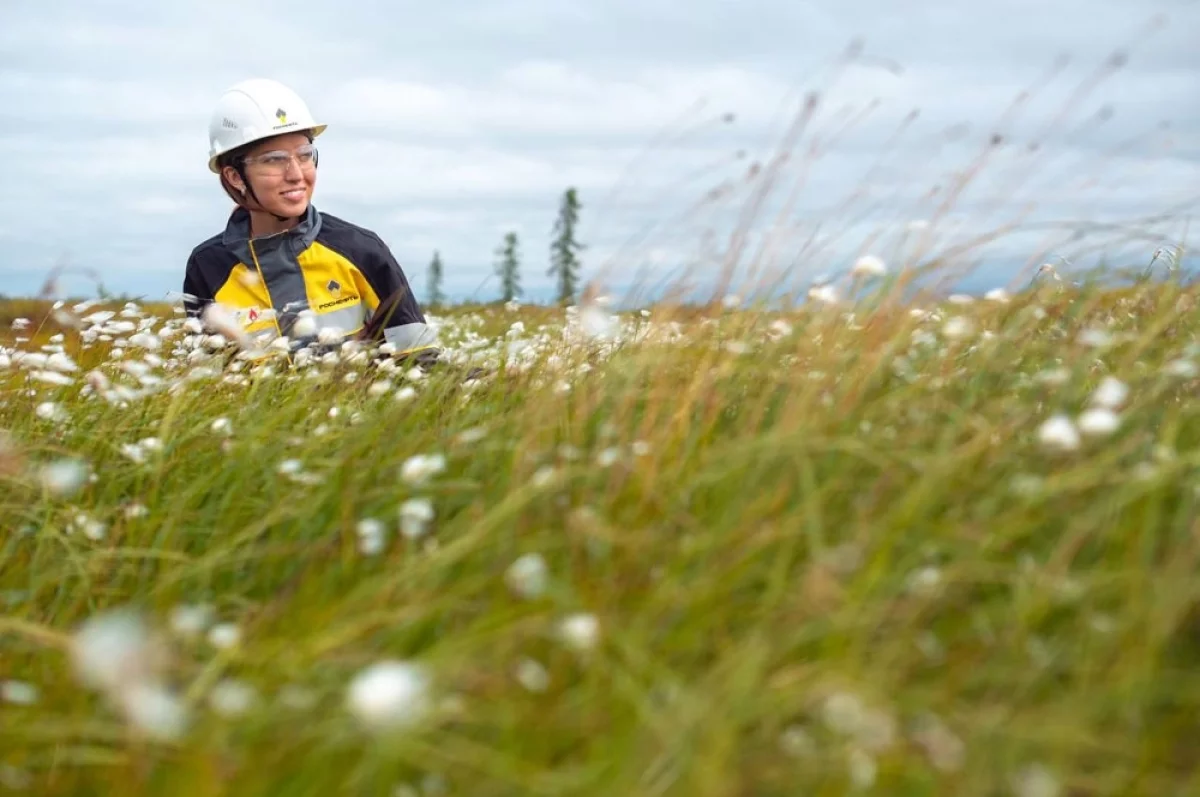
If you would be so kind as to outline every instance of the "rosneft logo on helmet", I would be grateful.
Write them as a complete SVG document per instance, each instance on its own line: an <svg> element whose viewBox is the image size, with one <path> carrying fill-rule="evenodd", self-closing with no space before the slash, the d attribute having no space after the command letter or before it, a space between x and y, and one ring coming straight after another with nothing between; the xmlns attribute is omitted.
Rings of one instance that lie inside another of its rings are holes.
<svg viewBox="0 0 1200 797"><path fill-rule="evenodd" d="M280 108L275 111L275 116L280 123L272 128L276 130L297 124L295 122L289 123L287 117L287 113L284 109Z"/></svg>
<svg viewBox="0 0 1200 797"><path fill-rule="evenodd" d="M339 296L341 291L340 283L335 280L331 279L326 286L331 295L335 297Z"/></svg>

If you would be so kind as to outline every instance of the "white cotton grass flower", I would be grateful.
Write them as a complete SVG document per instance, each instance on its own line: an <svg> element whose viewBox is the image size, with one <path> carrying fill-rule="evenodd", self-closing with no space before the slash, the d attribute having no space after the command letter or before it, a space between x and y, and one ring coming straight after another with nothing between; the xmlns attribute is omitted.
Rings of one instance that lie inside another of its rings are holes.
<svg viewBox="0 0 1200 797"><path fill-rule="evenodd" d="M89 474L88 466L80 459L67 458L43 465L39 472L39 480L43 488L50 494L58 498L72 497L81 490Z"/></svg>
<svg viewBox="0 0 1200 797"><path fill-rule="evenodd" d="M146 450L139 444L135 443L122 443L119 447L120 452L128 459L137 464L144 464L147 460Z"/></svg>
<svg viewBox="0 0 1200 797"><path fill-rule="evenodd" d="M1104 329L1097 327L1091 327L1082 331L1077 339L1080 344L1087 347L1099 349L1106 348L1112 345L1113 341L1113 337L1111 333Z"/></svg>
<svg viewBox="0 0 1200 797"><path fill-rule="evenodd" d="M1051 771L1041 764L1032 764L1025 767L1014 776L1011 783L1013 791L1016 797L1057 797L1062 794L1062 788L1060 782Z"/></svg>
<svg viewBox="0 0 1200 797"><path fill-rule="evenodd" d="M60 404L48 401L39 403L35 409L36 416L41 419L58 423L62 423L69 420L69 416Z"/></svg>
<svg viewBox="0 0 1200 797"><path fill-rule="evenodd" d="M539 598L544 594L548 583L548 569L544 559L539 553L528 553L521 556L512 563L506 571L505 578L506 583L512 593L520 598L531 600Z"/></svg>
<svg viewBox="0 0 1200 797"><path fill-rule="evenodd" d="M358 539L359 552L366 556L374 556L382 553L386 545L386 529L384 524L376 518L363 518L356 526L356 532Z"/></svg>
<svg viewBox="0 0 1200 797"><path fill-rule="evenodd" d="M564 617L558 624L557 630L559 639L568 647L578 652L588 652L594 649L599 642L601 629L599 619L593 614L585 612L577 612Z"/></svg>
<svg viewBox="0 0 1200 797"><path fill-rule="evenodd" d="M81 683L104 694L111 704L120 710L131 726L146 736L161 740L176 740L186 731L187 707L164 682L169 653L162 637L149 626L140 613L128 608L109 610L82 623L72 636L69 652L74 673Z"/></svg>
<svg viewBox="0 0 1200 797"><path fill-rule="evenodd" d="M161 639L155 634L140 614L128 609L116 609L86 620L75 632L71 641L71 660L77 678L85 685L96 689L115 692L132 683L155 681L165 665L166 651Z"/></svg>
<svg viewBox="0 0 1200 797"><path fill-rule="evenodd" d="M744 354L749 352L750 348L750 344L743 341L730 341L725 344L725 351L731 354Z"/></svg>
<svg viewBox="0 0 1200 797"><path fill-rule="evenodd" d="M1167 363L1163 368L1164 373L1168 375L1184 379L1191 379L1200 375L1200 369L1194 361L1186 358L1177 358Z"/></svg>
<svg viewBox="0 0 1200 797"><path fill-rule="evenodd" d="M231 436L233 431L232 422L227 417L221 417L214 420L210 425L210 430L213 434L225 437Z"/></svg>
<svg viewBox="0 0 1200 797"><path fill-rule="evenodd" d="M1035 381L1041 384L1052 386L1061 386L1066 384L1070 380L1071 372L1064 367L1058 366L1059 367L1048 368L1038 372L1034 377Z"/></svg>
<svg viewBox="0 0 1200 797"><path fill-rule="evenodd" d="M835 692L824 699L821 708L821 714L823 721L827 728L836 733L847 736L853 735L862 723L866 708L862 701L857 695L847 692Z"/></svg>
<svg viewBox="0 0 1200 797"><path fill-rule="evenodd" d="M857 790L866 790L872 787L875 783L878 771L878 765L874 757L867 752L858 747L851 747L847 753L847 769L851 782Z"/></svg>
<svg viewBox="0 0 1200 797"><path fill-rule="evenodd" d="M230 309L219 303L214 302L208 304L201 313L201 318L205 326L224 339L233 341L242 349L246 351L256 351L256 346ZM223 340L221 345L216 348L222 348L224 344Z"/></svg>
<svg viewBox="0 0 1200 797"><path fill-rule="evenodd" d="M86 514L81 512L76 514L72 522L72 528L78 531L92 541L99 541L105 538L107 531L107 524L101 521L95 519Z"/></svg>
<svg viewBox="0 0 1200 797"><path fill-rule="evenodd" d="M620 450L614 447L609 447L599 452L596 456L595 461L598 467L602 468L606 468L610 467L618 462L620 458Z"/></svg>
<svg viewBox="0 0 1200 797"><path fill-rule="evenodd" d="M388 730L410 727L424 719L431 706L431 678L424 668L412 662L389 659L368 666L355 675L348 687L346 697L347 708L356 719L370 730Z"/></svg>
<svg viewBox="0 0 1200 797"><path fill-rule="evenodd" d="M321 326L317 332L317 340L319 344L326 346L336 345L344 340L345 334L341 328L334 326Z"/></svg>
<svg viewBox="0 0 1200 797"><path fill-rule="evenodd" d="M1074 422L1064 414L1055 414L1042 423L1039 427L1037 433L1039 442L1047 448L1063 451L1072 451L1078 449L1081 443L1080 433Z"/></svg>
<svg viewBox="0 0 1200 797"><path fill-rule="evenodd" d="M908 591L914 594L928 596L936 594L940 589L943 579L941 569L935 566L924 566L911 573L907 579L906 584Z"/></svg>
<svg viewBox="0 0 1200 797"><path fill-rule="evenodd" d="M1079 416L1077 423L1079 431L1088 436L1097 437L1109 436L1117 431L1120 426L1120 417L1109 408L1097 407L1086 410Z"/></svg>
<svg viewBox="0 0 1200 797"><path fill-rule="evenodd" d="M781 733L779 739L779 745L784 754L792 758L805 758L817 753L817 744L811 733L799 724L793 724L784 729Z"/></svg>
<svg viewBox="0 0 1200 797"><path fill-rule="evenodd" d="M215 616L214 606L203 604L180 604L173 607L169 615L169 625L172 631L177 635L184 638L199 638L211 626Z"/></svg>
<svg viewBox="0 0 1200 797"><path fill-rule="evenodd" d="M405 501L399 508L399 521L401 534L409 540L415 540L419 539L427 534L430 522L434 519L435 511L431 500L423 497L417 497Z"/></svg>
<svg viewBox="0 0 1200 797"><path fill-rule="evenodd" d="M111 382L107 376L101 371L97 369L93 369L85 375L85 382L95 391L103 393L111 389Z"/></svg>
<svg viewBox="0 0 1200 797"><path fill-rule="evenodd" d="M408 458L402 465L400 475L405 482L411 485L423 485L432 477L444 471L446 466L446 460L443 454L435 454L427 455L419 454Z"/></svg>
<svg viewBox="0 0 1200 797"><path fill-rule="evenodd" d="M476 426L464 430L458 433L454 439L455 443L462 445L472 445L481 441L486 438L488 431L487 427L483 426Z"/></svg>
<svg viewBox="0 0 1200 797"><path fill-rule="evenodd" d="M539 489L547 486L552 483L560 471L554 465L545 465L540 467L531 475L530 480L533 485Z"/></svg>
<svg viewBox="0 0 1200 797"><path fill-rule="evenodd" d="M258 694L254 687L243 681L232 678L225 678L214 685L208 696L208 702L211 709L216 713L224 717L235 717L243 715L253 708L258 703Z"/></svg>
<svg viewBox="0 0 1200 797"><path fill-rule="evenodd" d="M133 684L116 695L116 702L129 723L150 738L162 741L178 741L186 731L189 719L188 709L183 700L165 685L155 682Z"/></svg>
<svg viewBox="0 0 1200 797"><path fill-rule="evenodd" d="M826 696L821 705L821 716L826 726L832 731L850 739L867 751L874 753L886 751L896 743L898 734L895 718L887 711L869 706L858 696L849 691L838 691Z"/></svg>
<svg viewBox="0 0 1200 797"><path fill-rule="evenodd" d="M126 505L123 511L124 516L128 519L132 520L147 517L149 514L149 509L143 504L139 502L134 502Z"/></svg>
<svg viewBox="0 0 1200 797"><path fill-rule="evenodd" d="M619 319L595 304L589 303L580 310L578 316L579 326L586 337L595 340L609 340L615 337L619 330Z"/></svg>
<svg viewBox="0 0 1200 797"><path fill-rule="evenodd" d="M308 338L318 334L318 326L316 316L314 312L309 310L299 312L292 328L292 336L296 338Z"/></svg>
<svg viewBox="0 0 1200 797"><path fill-rule="evenodd" d="M280 475L289 476L294 476L303 472L303 464L300 460L293 458L289 458L280 462L276 469Z"/></svg>
<svg viewBox="0 0 1200 797"><path fill-rule="evenodd" d="M11 680L0 681L0 701L14 705L30 706L38 701L40 693L36 686L25 681Z"/></svg>
<svg viewBox="0 0 1200 797"><path fill-rule="evenodd" d="M779 340L791 336L794 331L793 325L784 319L774 319L768 327L768 336L774 340Z"/></svg>
<svg viewBox="0 0 1200 797"><path fill-rule="evenodd" d="M209 630L207 636L209 644L216 648L224 650L233 648L240 644L242 636L240 628L236 624L228 622L224 622L212 626Z"/></svg>
<svg viewBox="0 0 1200 797"><path fill-rule="evenodd" d="M30 372L30 378L34 380L58 386L67 386L73 384L75 380L71 377L56 371L42 370Z"/></svg>
<svg viewBox="0 0 1200 797"><path fill-rule="evenodd" d="M854 264L852 269L852 273L857 276L873 277L886 275L887 268L883 260L878 256L871 254L867 254L858 258Z"/></svg>
<svg viewBox="0 0 1200 797"><path fill-rule="evenodd" d="M809 299L825 304L835 304L839 302L840 298L836 288L832 285L818 285L810 288L807 295Z"/></svg>
<svg viewBox="0 0 1200 797"><path fill-rule="evenodd" d="M131 336L128 340L129 345L151 351L156 351L160 349L162 345L161 340L156 336L152 334L144 332L139 332Z"/></svg>
<svg viewBox="0 0 1200 797"><path fill-rule="evenodd" d="M975 332L976 326L973 320L964 316L955 316L946 320L942 328L942 333L947 339L954 340L961 340L970 336Z"/></svg>
<svg viewBox="0 0 1200 797"><path fill-rule="evenodd" d="M520 685L528 691L536 693L544 693L550 685L550 675L547 669L539 662L526 656L518 662L514 669L514 676Z"/></svg>
<svg viewBox="0 0 1200 797"><path fill-rule="evenodd" d="M1128 386L1118 378L1111 376L1105 376L1090 397L1090 404L1095 407L1112 410L1119 409L1126 401L1130 392Z"/></svg>

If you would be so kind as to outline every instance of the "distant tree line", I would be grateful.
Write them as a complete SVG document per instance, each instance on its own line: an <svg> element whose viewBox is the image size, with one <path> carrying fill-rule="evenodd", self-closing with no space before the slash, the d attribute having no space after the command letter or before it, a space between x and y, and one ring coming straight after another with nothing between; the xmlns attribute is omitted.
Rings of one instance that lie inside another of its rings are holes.
<svg viewBox="0 0 1200 797"><path fill-rule="evenodd" d="M555 278L556 300L563 305L575 302L580 278L580 265L579 253L586 247L577 240L577 228L581 206L576 188L572 187L564 191L552 231L549 264L546 274ZM495 251L494 271L500 282L500 299L505 302L513 301L522 295L521 280L521 254L518 234L514 231L508 231ZM439 251L435 250L428 268L428 288L427 303L433 307L441 305L446 297L442 290L444 275L444 265Z"/></svg>

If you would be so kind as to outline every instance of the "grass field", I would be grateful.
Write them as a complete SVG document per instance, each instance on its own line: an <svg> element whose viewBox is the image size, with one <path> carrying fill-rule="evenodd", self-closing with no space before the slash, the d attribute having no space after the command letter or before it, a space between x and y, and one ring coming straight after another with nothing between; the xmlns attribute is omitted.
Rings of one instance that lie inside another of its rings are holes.
<svg viewBox="0 0 1200 797"><path fill-rule="evenodd" d="M1200 425L1197 290L1157 280L1118 291L1054 286L986 299L851 307L814 303L787 315L724 307L676 318L665 307L612 319L606 312L480 306L436 317L454 366L470 358L493 371L468 384L452 368L421 374L339 358L291 371L282 363L223 365L169 308L72 308L61 331L45 303L0 307L0 430L0 793L162 795L839 795L1180 795L1200 793Z"/></svg>

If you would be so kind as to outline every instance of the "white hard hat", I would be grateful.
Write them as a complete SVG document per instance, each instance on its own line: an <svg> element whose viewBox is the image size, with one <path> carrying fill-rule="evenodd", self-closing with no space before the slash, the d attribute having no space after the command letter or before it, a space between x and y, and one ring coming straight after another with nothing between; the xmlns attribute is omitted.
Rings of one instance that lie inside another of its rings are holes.
<svg viewBox="0 0 1200 797"><path fill-rule="evenodd" d="M326 126L315 121L306 103L291 89L274 80L257 78L239 82L225 91L214 109L209 126L209 170L219 174L217 160L222 154L246 144L276 135L307 130L315 137L325 130Z"/></svg>

